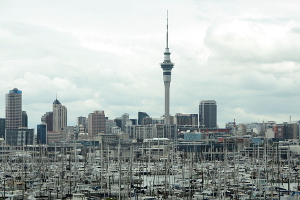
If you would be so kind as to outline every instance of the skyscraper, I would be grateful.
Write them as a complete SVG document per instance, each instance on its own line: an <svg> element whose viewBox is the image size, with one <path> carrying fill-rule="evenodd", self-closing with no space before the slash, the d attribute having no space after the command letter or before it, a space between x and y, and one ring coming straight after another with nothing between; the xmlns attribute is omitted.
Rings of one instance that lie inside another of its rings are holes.
<svg viewBox="0 0 300 200"><path fill-rule="evenodd" d="M106 118L105 120L105 115L104 111L100 111L96 110L88 115L88 132L90 137L93 137L99 133L105 133L106 129L105 126Z"/></svg>
<svg viewBox="0 0 300 200"><path fill-rule="evenodd" d="M53 103L53 131L55 132L59 132L61 130L66 128L67 124L67 108L64 106L56 99Z"/></svg>
<svg viewBox="0 0 300 200"><path fill-rule="evenodd" d="M37 125L37 144L47 144L47 125L48 124L45 123Z"/></svg>
<svg viewBox="0 0 300 200"><path fill-rule="evenodd" d="M13 88L15 89L8 91L10 92L6 94L6 116L5 125L6 129L16 129L20 127L22 127L22 91L21 91L16 88Z"/></svg>
<svg viewBox="0 0 300 200"><path fill-rule="evenodd" d="M202 100L199 105L199 124L200 126L204 126L206 128L217 128L217 105L215 100Z"/></svg>
<svg viewBox="0 0 300 200"><path fill-rule="evenodd" d="M170 89L171 75L171 71L174 65L171 61L170 56L171 53L169 52L168 41L168 16L167 19L167 23L166 42L166 46L164 54L164 60L162 64L161 62L161 67L163 70L163 76L165 91L165 124L170 124L170 109L169 111L170 105Z"/></svg>

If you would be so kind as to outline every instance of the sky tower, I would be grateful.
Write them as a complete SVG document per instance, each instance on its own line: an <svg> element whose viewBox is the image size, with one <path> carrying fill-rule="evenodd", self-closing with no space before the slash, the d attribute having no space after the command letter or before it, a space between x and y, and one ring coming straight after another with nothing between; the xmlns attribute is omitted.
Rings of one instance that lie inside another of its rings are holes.
<svg viewBox="0 0 300 200"><path fill-rule="evenodd" d="M164 60L162 64L161 62L161 67L163 70L163 78L165 90L165 124L170 124L170 89L171 75L171 71L174 65L171 61L170 56L171 53L169 52L168 43L168 14L167 16L167 23L166 42L166 46L164 54Z"/></svg>

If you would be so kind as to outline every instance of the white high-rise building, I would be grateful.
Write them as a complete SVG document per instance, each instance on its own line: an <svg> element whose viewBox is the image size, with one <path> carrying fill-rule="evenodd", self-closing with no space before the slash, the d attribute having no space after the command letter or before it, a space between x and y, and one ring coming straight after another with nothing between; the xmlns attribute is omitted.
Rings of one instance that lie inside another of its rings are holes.
<svg viewBox="0 0 300 200"><path fill-rule="evenodd" d="M53 103L53 130L54 132L58 132L65 129L67 126L67 108L64 106L56 99Z"/></svg>

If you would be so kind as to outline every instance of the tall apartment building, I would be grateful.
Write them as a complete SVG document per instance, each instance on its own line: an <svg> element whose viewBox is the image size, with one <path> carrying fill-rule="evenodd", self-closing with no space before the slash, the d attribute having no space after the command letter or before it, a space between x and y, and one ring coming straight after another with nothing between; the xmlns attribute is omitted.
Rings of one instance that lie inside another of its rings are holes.
<svg viewBox="0 0 300 200"><path fill-rule="evenodd" d="M104 111L100 111L96 110L88 115L88 132L90 137L93 137L99 133L105 133L106 129L105 126L106 118L105 120L105 115Z"/></svg>
<svg viewBox="0 0 300 200"><path fill-rule="evenodd" d="M67 125L67 108L64 106L56 99L53 103L53 131L55 132L59 132L61 130L65 129Z"/></svg>
<svg viewBox="0 0 300 200"><path fill-rule="evenodd" d="M202 126L206 128L216 128L217 126L217 105L215 100L202 100L199 105L199 126Z"/></svg>
<svg viewBox="0 0 300 200"><path fill-rule="evenodd" d="M10 92L6 94L6 112L5 125L6 129L16 129L20 127L22 127L22 91L21 91L16 88L13 88L15 89L8 91Z"/></svg>

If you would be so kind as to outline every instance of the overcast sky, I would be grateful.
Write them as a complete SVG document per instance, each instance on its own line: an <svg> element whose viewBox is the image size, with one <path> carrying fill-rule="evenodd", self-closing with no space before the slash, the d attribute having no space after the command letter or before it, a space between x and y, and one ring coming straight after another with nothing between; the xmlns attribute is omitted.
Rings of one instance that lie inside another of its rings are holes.
<svg viewBox="0 0 300 200"><path fill-rule="evenodd" d="M216 100L218 107L218 125L223 128L226 122L236 119L237 123L272 121L280 123L289 121L291 115L292 121L300 120L300 16L299 12L300 2L296 0L253 0L249 1L235 0L183 0L153 0L149 1L135 0L121 0L115 1L93 0L82 1L76 0L28 0L24 1L2 0L0 4L0 95L0 117L5 117L5 94L15 87L23 91L23 110L27 111L29 118L29 128L35 128L43 114L52 110L52 104L56 97L68 110L68 125L75 125L77 116L86 116L95 110L103 110L111 120L127 112L133 118L137 118L138 111L145 111L152 117L161 117L164 113L164 90L161 64L165 45L167 9L169 13L169 45L172 61L175 65L172 71L170 114L181 113L197 113L200 100Z"/></svg>

